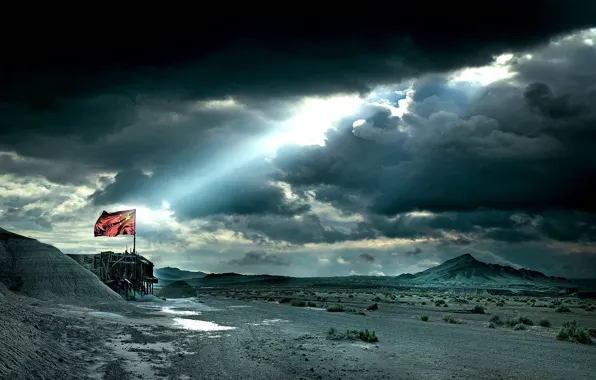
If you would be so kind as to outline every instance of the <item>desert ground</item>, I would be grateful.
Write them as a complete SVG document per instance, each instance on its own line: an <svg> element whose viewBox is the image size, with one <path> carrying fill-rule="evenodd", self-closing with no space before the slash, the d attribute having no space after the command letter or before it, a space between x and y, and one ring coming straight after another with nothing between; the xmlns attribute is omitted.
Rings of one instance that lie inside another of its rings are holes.
<svg viewBox="0 0 596 380"><path fill-rule="evenodd" d="M463 379L596 379L596 344L581 344L556 338L564 323L573 320L586 329L596 329L596 300L583 300L573 297L546 297L542 298L480 295L453 295L429 292L407 292L342 289L221 289L199 289L195 298L163 300L155 297L149 302L131 301L125 304L102 304L95 307L67 306L4 292L7 302L0 302L0 340L5 349L0 349L0 379L281 379ZM369 330L368 334L346 334L346 330ZM484 314L470 312L476 306L484 307ZM550 327L540 326L540 320L549 320ZM376 302L379 310L365 310ZM501 321L489 326L498 314Z"/></svg>

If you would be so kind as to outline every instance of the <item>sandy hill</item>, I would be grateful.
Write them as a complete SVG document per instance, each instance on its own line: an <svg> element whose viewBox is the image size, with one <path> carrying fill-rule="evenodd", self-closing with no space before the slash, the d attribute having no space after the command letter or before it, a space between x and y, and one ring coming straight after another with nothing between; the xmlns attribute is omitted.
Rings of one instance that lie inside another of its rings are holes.
<svg viewBox="0 0 596 380"><path fill-rule="evenodd" d="M516 269L510 266L505 266L497 264L491 264L485 263L476 259L470 254L464 254L443 263L437 266L415 274L405 274L398 277L409 283L420 285L435 284L458 286L476 285L505 287L524 286L568 286L573 283L569 280L561 277L549 277L538 271L521 268L522 269Z"/></svg>
<svg viewBox="0 0 596 380"><path fill-rule="evenodd" d="M49 300L66 304L93 305L125 301L99 280L95 275L84 268L53 246L5 230L0 227L0 282L28 296L45 300Z"/></svg>
<svg viewBox="0 0 596 380"><path fill-rule="evenodd" d="M169 284L162 288L157 291L157 295L161 297L172 298L180 298L197 297L197 290L190 285L184 281L176 281L170 284Z"/></svg>

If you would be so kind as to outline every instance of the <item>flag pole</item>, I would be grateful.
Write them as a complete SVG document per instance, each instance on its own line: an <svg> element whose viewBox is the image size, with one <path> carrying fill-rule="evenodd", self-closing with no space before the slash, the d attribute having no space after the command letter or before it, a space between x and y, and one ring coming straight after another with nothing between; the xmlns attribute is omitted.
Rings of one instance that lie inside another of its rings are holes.
<svg viewBox="0 0 596 380"><path fill-rule="evenodd" d="M136 208L135 210L134 226L133 243L133 253L136 254Z"/></svg>

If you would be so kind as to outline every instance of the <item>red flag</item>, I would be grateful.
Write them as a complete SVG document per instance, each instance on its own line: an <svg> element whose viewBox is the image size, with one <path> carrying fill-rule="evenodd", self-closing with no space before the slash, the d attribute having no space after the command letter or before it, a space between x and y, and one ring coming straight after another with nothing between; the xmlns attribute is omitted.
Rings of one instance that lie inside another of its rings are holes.
<svg viewBox="0 0 596 380"><path fill-rule="evenodd" d="M114 237L120 235L135 235L136 219L136 209L132 209L134 210L118 211L113 213L109 213L104 210L96 223L94 229L94 233L95 237L100 236L105 236Z"/></svg>

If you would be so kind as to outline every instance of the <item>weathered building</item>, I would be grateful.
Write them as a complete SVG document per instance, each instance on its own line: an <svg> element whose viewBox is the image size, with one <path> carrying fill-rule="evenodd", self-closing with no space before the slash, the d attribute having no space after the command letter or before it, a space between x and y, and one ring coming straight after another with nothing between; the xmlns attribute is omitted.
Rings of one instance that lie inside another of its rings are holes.
<svg viewBox="0 0 596 380"><path fill-rule="evenodd" d="M129 294L135 295L137 292L141 295L149 294L153 294L153 284L158 282L157 278L153 275L154 264L139 254L124 252L126 253L117 253L110 251L106 251L98 254L67 254L73 259L99 277L101 281L120 294L124 294L128 297Z"/></svg>

